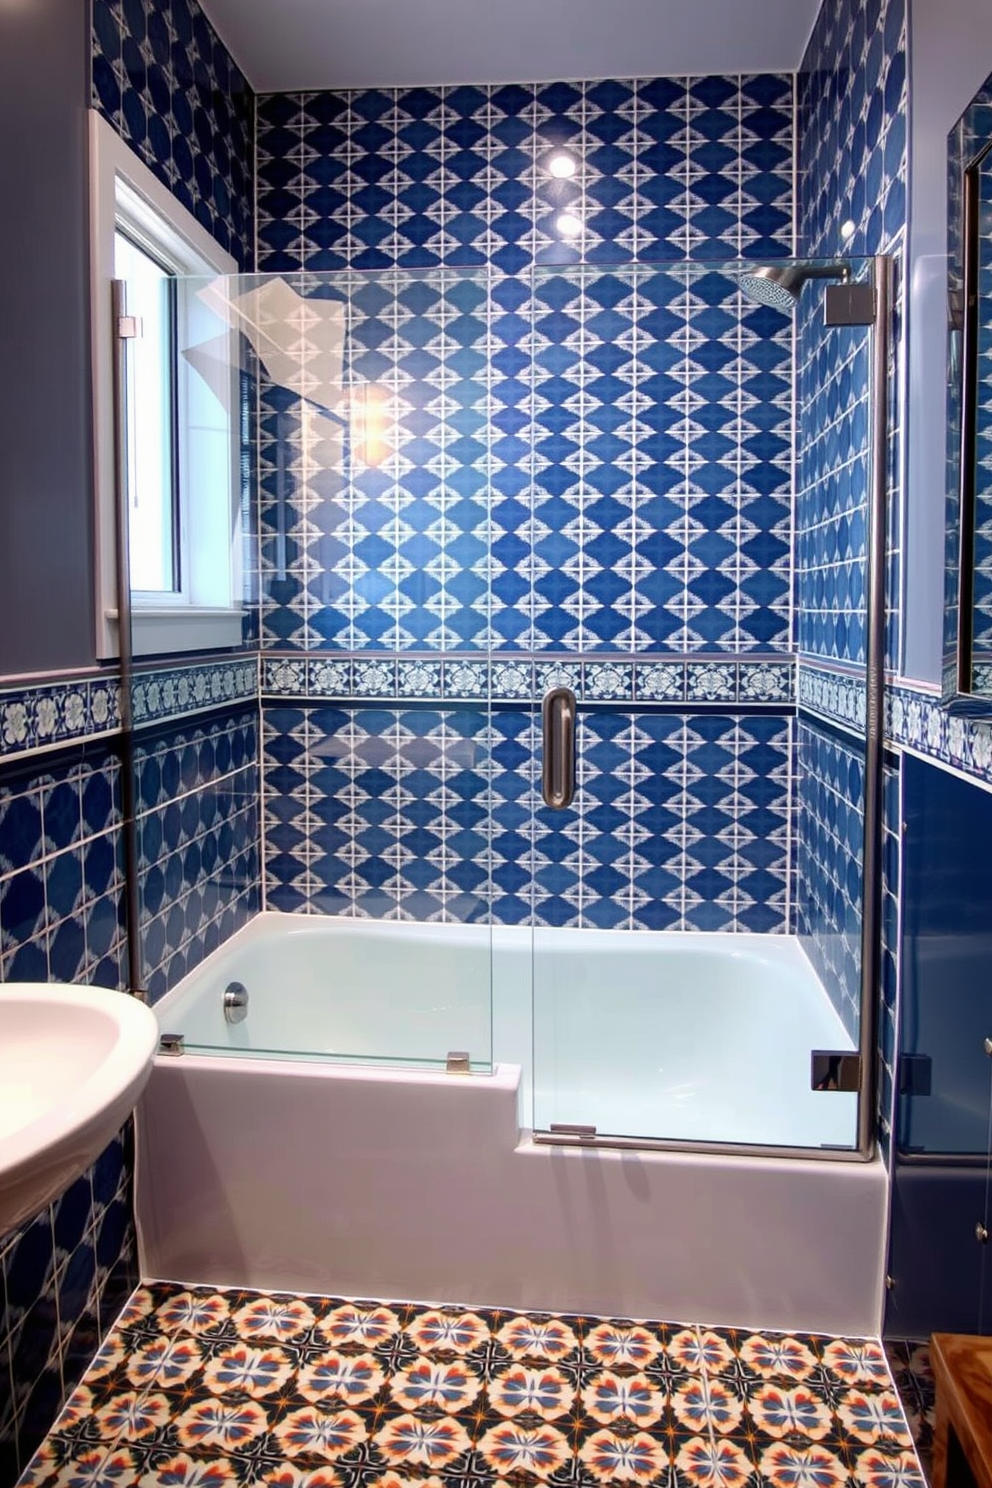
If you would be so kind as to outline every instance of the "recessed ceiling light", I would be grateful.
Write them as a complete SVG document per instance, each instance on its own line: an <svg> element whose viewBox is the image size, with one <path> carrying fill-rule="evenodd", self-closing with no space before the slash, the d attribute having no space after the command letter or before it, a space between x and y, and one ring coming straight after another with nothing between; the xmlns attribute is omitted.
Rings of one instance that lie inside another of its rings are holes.
<svg viewBox="0 0 992 1488"><path fill-rule="evenodd" d="M583 227L582 219L574 213L567 212L559 214L556 224L558 233L565 238L575 238L581 234Z"/></svg>
<svg viewBox="0 0 992 1488"><path fill-rule="evenodd" d="M567 179L575 175L577 167L574 157L564 152L558 152L551 156L548 165L549 172L554 177L560 179Z"/></svg>

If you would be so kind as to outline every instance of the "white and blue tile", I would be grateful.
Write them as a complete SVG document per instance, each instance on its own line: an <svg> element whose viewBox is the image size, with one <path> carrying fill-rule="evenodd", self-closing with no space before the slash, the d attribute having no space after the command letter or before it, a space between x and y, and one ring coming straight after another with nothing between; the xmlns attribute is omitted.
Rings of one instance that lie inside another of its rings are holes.
<svg viewBox="0 0 992 1488"><path fill-rule="evenodd" d="M862 886L864 834L864 753L861 741L801 718L797 736L798 774L796 824L796 881L795 930L848 1034L857 1042L860 1015Z"/></svg>
<svg viewBox="0 0 992 1488"><path fill-rule="evenodd" d="M178 0L168 6L142 4L139 0L92 0L92 103L162 182L246 271L253 267L253 226L252 219L254 94L196 1Z"/></svg>

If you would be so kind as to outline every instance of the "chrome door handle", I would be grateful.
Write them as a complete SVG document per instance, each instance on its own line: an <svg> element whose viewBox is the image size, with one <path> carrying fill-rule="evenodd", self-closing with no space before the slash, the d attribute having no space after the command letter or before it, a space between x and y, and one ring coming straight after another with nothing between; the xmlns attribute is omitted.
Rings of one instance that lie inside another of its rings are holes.
<svg viewBox="0 0 992 1488"><path fill-rule="evenodd" d="M549 808L557 810L567 808L573 800L575 789L575 729L576 701L574 693L570 688L562 686L551 690L545 695L542 705L543 743L542 790L544 802Z"/></svg>

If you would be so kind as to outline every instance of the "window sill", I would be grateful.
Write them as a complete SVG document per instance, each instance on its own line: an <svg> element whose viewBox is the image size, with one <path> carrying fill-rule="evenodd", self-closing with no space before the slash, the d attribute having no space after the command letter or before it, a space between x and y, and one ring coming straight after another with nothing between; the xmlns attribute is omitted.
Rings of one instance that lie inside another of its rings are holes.
<svg viewBox="0 0 992 1488"><path fill-rule="evenodd" d="M230 608L179 608L140 606L132 609L132 654L137 657L179 652L221 649L240 645L242 640L242 610ZM106 617L116 631L118 613L116 609L106 611Z"/></svg>

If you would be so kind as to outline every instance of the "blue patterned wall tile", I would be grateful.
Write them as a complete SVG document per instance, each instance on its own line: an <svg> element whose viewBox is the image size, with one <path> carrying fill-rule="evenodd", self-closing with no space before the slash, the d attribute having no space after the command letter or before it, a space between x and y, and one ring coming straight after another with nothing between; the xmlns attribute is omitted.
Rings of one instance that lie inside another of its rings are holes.
<svg viewBox="0 0 992 1488"><path fill-rule="evenodd" d="M846 0L836 8L822 7L798 79L798 132L800 161L799 238L804 251L820 256L891 253L901 262L905 243L907 161L906 0L887 0L873 7L864 0ZM831 332L823 327L808 294L800 310L799 369L799 468L797 474L797 586L803 597L796 642L802 653L853 663L863 662L868 436L868 338L865 332ZM889 376L892 398L888 554L890 573L887 655L890 666L898 666L899 514L902 496L899 486L903 421L895 394L903 350L902 275L897 272L893 324L894 360ZM851 222L854 233L842 240L839 227Z"/></svg>
<svg viewBox="0 0 992 1488"><path fill-rule="evenodd" d="M686 692L685 664L681 662L650 663L638 661L634 668L634 694L639 702L680 702L684 700Z"/></svg>
<svg viewBox="0 0 992 1488"><path fill-rule="evenodd" d="M287 409L262 417L262 625L265 644L274 650L455 649L487 646L623 652L658 649L784 650L789 631L789 345L781 318L746 305L731 276L667 271L587 269L546 275L512 287L441 272L410 283L393 273L350 282L348 376L358 384L401 378L405 399L384 401L385 442L398 461L365 466L339 442L326 442L330 464L300 456L301 420ZM690 419L681 410L685 336L692 336L699 403ZM718 406L730 395L746 401L748 416L727 424ZM334 499L314 501L324 478L336 485ZM493 470L491 500L479 473L487 465ZM439 404L431 383L446 379L445 402Z"/></svg>
<svg viewBox="0 0 992 1488"><path fill-rule="evenodd" d="M882 1003L878 1037L880 1066L879 1133L882 1155L888 1167L891 1157L891 1145L896 1087L897 1029L900 964L900 915L902 824L902 782L901 759L894 758L886 762L883 780L881 999Z"/></svg>
<svg viewBox="0 0 992 1488"><path fill-rule="evenodd" d="M439 699L442 694L442 670L440 662L411 661L401 660L397 663L396 689L398 697Z"/></svg>
<svg viewBox="0 0 992 1488"><path fill-rule="evenodd" d="M137 821L140 878L143 976L155 1000L167 990L175 977L194 967L211 949L217 928L238 904L252 911L260 907L260 891L257 714L242 708L214 721L191 721L139 735L135 763L139 783ZM90 957L103 958L114 951L113 899L102 899L97 924L100 940L89 948ZM91 886L96 897L104 893L104 883L98 876Z"/></svg>
<svg viewBox="0 0 992 1488"><path fill-rule="evenodd" d="M791 174L792 86L788 76L751 77L591 81L262 96L258 101L259 242L263 268L281 271L302 265L313 270L490 263L513 274L528 262L615 261L632 258L788 253L792 226ZM556 179L547 167L556 152L571 155L577 169L568 179ZM565 213L577 218L578 236L565 236L560 220Z"/></svg>
<svg viewBox="0 0 992 1488"><path fill-rule="evenodd" d="M404 475L341 468L351 516L329 543L300 523L307 488L278 449L293 450L299 424L289 406L262 423L263 627L267 645L325 648L511 646L589 651L723 646L762 650L789 644L789 338L779 320L743 303L730 280L710 274L688 289L676 276L663 288L605 267L578 276L542 272L533 285L494 278L355 283L350 290L350 378L382 379L389 361L420 382L435 375L438 325L449 326L449 415L430 414L430 382L403 413L390 408L387 444L403 453ZM260 268L388 268L419 256L514 274L529 263L575 260L576 249L555 239L557 219L566 208L584 218L589 257L686 254L709 242L731 256L757 242L763 251L787 251L791 219L791 79L762 77L580 83L267 97L259 101ZM740 453L730 461L723 431L706 425L706 409L744 380L756 391L733 435ZM685 350L679 334L708 342L692 369L707 403L679 413ZM450 472L434 496L420 488L424 462L441 447ZM546 168L556 150L573 155L577 176L556 183ZM471 475L479 460L489 464L493 502ZM565 342L581 326L583 353L562 364ZM386 315L398 314L396 343L385 363ZM739 556L713 577L715 545ZM678 446L687 450L681 485L675 482Z"/></svg>
<svg viewBox="0 0 992 1488"><path fill-rule="evenodd" d="M254 233L252 221L254 100L252 90L224 48L196 0L170 0L170 4L93 0L91 103L211 235L236 258L243 271L253 267Z"/></svg>
<svg viewBox="0 0 992 1488"><path fill-rule="evenodd" d="M689 662L686 668L686 699L691 702L726 703L735 701L737 688L735 667L733 663L717 662Z"/></svg>
<svg viewBox="0 0 992 1488"><path fill-rule="evenodd" d="M738 666L738 700L742 703L754 702L785 703L793 699L795 687L795 665L791 662L768 662L760 664L740 662Z"/></svg>
<svg viewBox="0 0 992 1488"><path fill-rule="evenodd" d="M445 659L442 664L442 687L445 698L485 699L489 690L489 669L486 663L471 661Z"/></svg>
<svg viewBox="0 0 992 1488"><path fill-rule="evenodd" d="M860 952L864 815L864 743L805 721L799 721L799 774L796 851L798 894L795 927L825 988L849 1035L857 1042L860 1013Z"/></svg>
<svg viewBox="0 0 992 1488"><path fill-rule="evenodd" d="M533 663L528 660L496 661L491 668L491 695L494 700L523 700L532 701L534 696Z"/></svg>
<svg viewBox="0 0 992 1488"><path fill-rule="evenodd" d="M582 667L582 696L585 701L620 701L631 698L633 694L633 668L629 662L585 662Z"/></svg>
<svg viewBox="0 0 992 1488"><path fill-rule="evenodd" d="M543 699L547 692L555 688L566 687L572 690L578 697L582 695L582 665L577 662L550 662L536 661L534 667L534 699ZM624 668L615 668L616 681L626 695L626 677ZM605 678L601 678L601 683L605 692Z"/></svg>
<svg viewBox="0 0 992 1488"><path fill-rule="evenodd" d="M580 711L577 748L578 790L575 805L565 812L549 812L540 801L537 774L540 720L531 698L524 707L458 708L349 706L265 709L267 882L269 905L334 914L491 921L500 924L781 931L785 930L791 723L783 717L633 713L617 706Z"/></svg>
<svg viewBox="0 0 992 1488"><path fill-rule="evenodd" d="M130 1197L133 1166L129 1128L125 1128L93 1166L33 1221L0 1239L0 1383L0 1461L13 1482L46 1434L65 1397L91 1360L136 1279ZM116 1175L113 1194L107 1195L103 1174L111 1168Z"/></svg>

